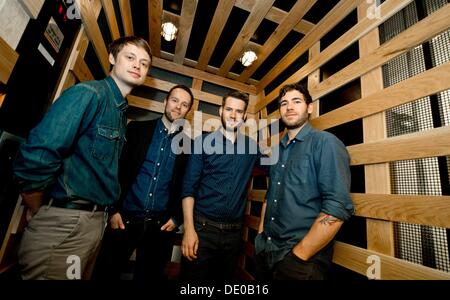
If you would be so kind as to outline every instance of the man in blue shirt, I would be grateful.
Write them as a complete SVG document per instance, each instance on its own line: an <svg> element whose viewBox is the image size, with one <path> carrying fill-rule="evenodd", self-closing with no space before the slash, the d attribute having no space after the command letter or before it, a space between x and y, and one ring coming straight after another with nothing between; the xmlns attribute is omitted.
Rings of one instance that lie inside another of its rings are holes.
<svg viewBox="0 0 450 300"><path fill-rule="evenodd" d="M193 104L193 95L190 89L183 85L176 85L169 91L164 103L165 107L163 116L158 119L147 121L131 121L127 127L127 142L120 160L120 180L122 189L121 200L114 206L115 210L110 212L111 216L109 224L104 237L94 273L94 279L120 279L120 273L124 273L134 250L136 249L136 262L134 270L134 279L140 281L159 280L164 279L164 269L171 256L176 229L181 221L181 201L180 194L182 177L184 173L186 158L184 154L176 154L183 145L175 145L179 139L174 137L184 134L181 126L187 113ZM182 143L191 139L181 138Z"/></svg>
<svg viewBox="0 0 450 300"><path fill-rule="evenodd" d="M186 280L217 280L232 279L236 269L247 190L247 184L252 174L253 167L260 157L256 142L245 135L240 134L239 129L245 119L249 95L235 91L224 96L219 112L221 119L222 127L216 131L199 137L194 141L194 153L190 156L183 183L182 195L183 199L184 233L182 244L182 253L184 257L182 261L181 270L182 278Z"/></svg>
<svg viewBox="0 0 450 300"><path fill-rule="evenodd" d="M52 106L41 122L30 132L27 142L21 146L14 167L14 173L20 189L23 202L28 209L27 216L29 223L23 235L18 255L23 279L89 279L104 230L106 217L105 207L118 200L120 188L118 178L118 161L124 143L127 102L125 98L135 86L141 85L145 81L152 59L150 47L146 41L140 38L130 36L117 39L110 46L109 60L112 66L110 74L105 80L84 82L67 89Z"/></svg>
<svg viewBox="0 0 450 300"><path fill-rule="evenodd" d="M331 264L334 237L342 225L353 213L353 205L349 193L350 181L349 157L344 145L332 134L316 130L308 123L309 114L313 111L312 100L308 90L298 83L284 86L279 92L279 106L281 118L288 130L279 145L279 161L270 168L270 181L265 204L263 208L259 232L255 240L258 279L285 279L292 280L315 279L324 279Z"/></svg>

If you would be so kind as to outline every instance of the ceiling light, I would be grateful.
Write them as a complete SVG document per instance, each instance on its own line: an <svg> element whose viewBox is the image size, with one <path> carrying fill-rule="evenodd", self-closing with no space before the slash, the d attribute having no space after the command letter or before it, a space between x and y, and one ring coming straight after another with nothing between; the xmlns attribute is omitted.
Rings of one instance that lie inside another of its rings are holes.
<svg viewBox="0 0 450 300"><path fill-rule="evenodd" d="M244 66L246 67L251 65L257 58L256 53L250 50L245 52L244 52L241 58L239 59Z"/></svg>
<svg viewBox="0 0 450 300"><path fill-rule="evenodd" d="M170 22L166 22L162 24L162 30L161 34L166 41L171 41L175 39L178 30L176 26L172 23Z"/></svg>

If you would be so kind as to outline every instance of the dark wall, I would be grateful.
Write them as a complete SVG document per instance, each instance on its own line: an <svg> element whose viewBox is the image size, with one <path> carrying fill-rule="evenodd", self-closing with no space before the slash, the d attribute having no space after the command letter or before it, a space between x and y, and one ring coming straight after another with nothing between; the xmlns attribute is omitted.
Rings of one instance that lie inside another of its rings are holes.
<svg viewBox="0 0 450 300"><path fill-rule="evenodd" d="M16 50L19 54L19 58L16 64L6 87L6 96L3 104L0 109L0 129L24 137L42 118L51 102L53 94L63 67L68 58L70 49L81 23L80 20L66 18L66 4L61 0L45 1L37 20L31 19L28 24ZM51 17L53 17L64 36L63 42L58 53L50 44L44 34ZM56 61L53 66L47 61L38 49L40 43Z"/></svg>

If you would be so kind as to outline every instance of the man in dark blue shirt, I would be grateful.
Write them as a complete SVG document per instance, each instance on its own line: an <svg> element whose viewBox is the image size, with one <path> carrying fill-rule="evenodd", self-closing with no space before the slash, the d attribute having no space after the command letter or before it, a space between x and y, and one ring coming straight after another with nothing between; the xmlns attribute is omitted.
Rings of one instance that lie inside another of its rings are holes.
<svg viewBox="0 0 450 300"><path fill-rule="evenodd" d="M259 231L255 241L255 247L257 262L257 279L287 279L291 280L314 279L324 279L331 264L334 237L342 225L353 213L353 205L349 194L350 182L349 158L345 145L332 134L316 130L308 123L309 114L313 111L312 99L307 89L297 83L284 86L280 91L279 102L281 118L288 130L279 145L279 161L270 168L270 181L266 199L266 205L263 209Z"/></svg>
<svg viewBox="0 0 450 300"><path fill-rule="evenodd" d="M247 190L247 184L251 176L254 165L260 157L256 142L238 131L245 120L249 95L235 91L224 96L219 112L221 117L222 127L216 131L199 137L194 142L194 153L190 156L183 183L182 195L183 199L184 233L182 244L182 252L183 256L181 268L182 278L186 280L217 280L232 279L236 269Z"/></svg>
<svg viewBox="0 0 450 300"><path fill-rule="evenodd" d="M122 190L121 199L112 209L110 221L110 225L106 231L94 274L94 279L119 279L121 273L125 271L132 253L136 248L136 262L134 270L134 279L143 281L164 279L164 269L171 256L176 229L180 224L182 215L180 193L186 158L184 154L177 155L173 150L184 145L174 145L178 139L174 139L177 135L184 134L181 127L185 116L193 104L193 95L190 89L183 85L175 85L169 92L164 102L165 107L163 116L159 119L148 121L132 121L127 128L127 141L123 152L119 171ZM184 137L181 141L190 141Z"/></svg>
<svg viewBox="0 0 450 300"><path fill-rule="evenodd" d="M23 235L19 251L19 261L24 279L89 279L106 222L104 207L118 200L120 188L118 177L118 161L124 143L126 120L125 111L127 107L125 96L129 94L133 87L140 85L144 82L151 63L151 50L146 41L136 37L124 37L116 40L110 46L109 62L113 65L109 76L105 80L83 82L68 89L57 99L43 119L29 134L27 142L21 147L14 166L14 173L20 189L23 202L27 206L29 223Z"/></svg>

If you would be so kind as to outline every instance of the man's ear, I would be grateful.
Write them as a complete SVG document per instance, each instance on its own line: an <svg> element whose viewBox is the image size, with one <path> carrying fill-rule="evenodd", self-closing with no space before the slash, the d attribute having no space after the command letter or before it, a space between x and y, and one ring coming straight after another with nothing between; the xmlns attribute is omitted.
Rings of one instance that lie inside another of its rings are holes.
<svg viewBox="0 0 450 300"><path fill-rule="evenodd" d="M245 123L247 119L247 113L245 113L243 117L243 122Z"/></svg>
<svg viewBox="0 0 450 300"><path fill-rule="evenodd" d="M113 55L112 54L111 52L109 55L109 61L111 65L115 65L115 59Z"/></svg>
<svg viewBox="0 0 450 300"><path fill-rule="evenodd" d="M222 105L219 109L219 116L222 117L223 108Z"/></svg>
<svg viewBox="0 0 450 300"><path fill-rule="evenodd" d="M311 114L313 112L314 108L314 107L313 103L309 103L307 109L308 114Z"/></svg>

